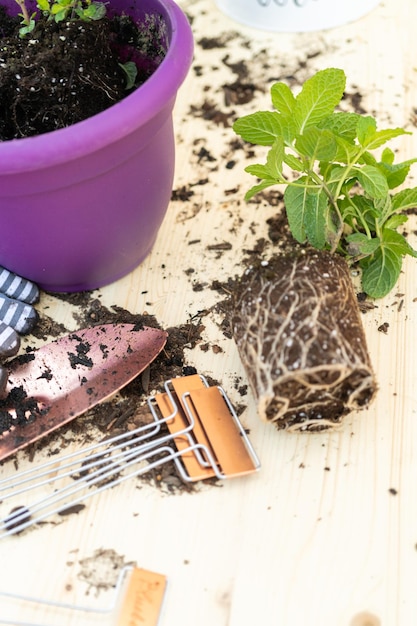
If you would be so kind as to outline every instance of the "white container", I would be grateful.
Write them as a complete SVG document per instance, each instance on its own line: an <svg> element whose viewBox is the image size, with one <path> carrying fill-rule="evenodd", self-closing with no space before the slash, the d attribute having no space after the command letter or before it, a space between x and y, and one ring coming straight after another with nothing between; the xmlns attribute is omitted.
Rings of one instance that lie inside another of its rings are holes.
<svg viewBox="0 0 417 626"><path fill-rule="evenodd" d="M228 16L245 25L264 30L282 32L299 32L314 31L336 27L353 21L363 16L377 6L382 0L216 0L218 7Z"/></svg>

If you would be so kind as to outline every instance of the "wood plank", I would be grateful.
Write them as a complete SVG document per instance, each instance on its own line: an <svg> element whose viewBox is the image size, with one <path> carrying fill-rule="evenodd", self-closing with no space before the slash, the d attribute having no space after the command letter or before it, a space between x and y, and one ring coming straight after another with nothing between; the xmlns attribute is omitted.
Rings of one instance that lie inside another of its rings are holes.
<svg viewBox="0 0 417 626"><path fill-rule="evenodd" d="M176 493L135 479L92 499L84 511L0 543L1 570L0 588L44 598L105 606L112 600L112 588L106 577L126 561L167 574L169 586L160 626L247 626L260 623L264 626L415 626L417 607L417 503L417 362L417 263L406 257L396 291L362 316L379 386L376 402L366 411L348 416L337 434L290 435L260 422L235 345L224 333L214 307L224 296L212 286L242 272L244 250L256 250L260 240L269 246L268 219L276 217L277 207L264 200L247 204L242 197L253 181L243 168L266 155L262 148L246 149L236 139L230 125L237 116L270 107L269 88L273 81L284 77L295 88L316 69L342 66L348 77L344 110L359 108L376 116L379 128L406 126L413 134L395 140L396 161L417 156L416 112L417 6L416 0L385 0L365 18L333 30L299 34L272 34L241 26L221 13L213 0L178 0L190 16L196 41L194 66L178 96L174 115L177 155L174 189L184 191L185 201L173 199L151 255L128 276L94 294L105 307L116 305L132 312L153 314L165 329L200 318L204 328L204 344L186 347L185 364L221 383L234 405L242 407L241 419L262 462L261 472L238 481L224 481L220 489L206 484L191 493ZM2 619L10 615L16 621L80 626L80 615L67 615L58 621L43 608L8 607L2 598ZM52 294L41 294L40 313L76 329L75 308ZM0 477L5 479L36 462L22 453L15 462L1 464ZM408 242L416 248L416 216L411 216ZM229 88L239 80L247 88L234 94ZM231 249L216 250L209 246L230 242ZM22 342L24 350L38 341L30 336ZM51 449L57 459L61 434ZM417 184L415 166L408 187ZM86 568L86 562L96 564L96 570ZM388 323L386 334L377 329Z"/></svg>

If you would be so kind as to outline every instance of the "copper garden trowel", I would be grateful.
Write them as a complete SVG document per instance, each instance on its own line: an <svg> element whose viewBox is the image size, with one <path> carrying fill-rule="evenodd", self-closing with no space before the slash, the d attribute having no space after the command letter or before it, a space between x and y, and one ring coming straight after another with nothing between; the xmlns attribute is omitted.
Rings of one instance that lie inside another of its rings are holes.
<svg viewBox="0 0 417 626"><path fill-rule="evenodd" d="M0 460L55 430L113 394L131 381L153 361L163 348L167 339L167 332L158 329L131 324L106 324L76 331L15 359L8 364L9 378L6 390L7 397L0 401Z"/></svg>

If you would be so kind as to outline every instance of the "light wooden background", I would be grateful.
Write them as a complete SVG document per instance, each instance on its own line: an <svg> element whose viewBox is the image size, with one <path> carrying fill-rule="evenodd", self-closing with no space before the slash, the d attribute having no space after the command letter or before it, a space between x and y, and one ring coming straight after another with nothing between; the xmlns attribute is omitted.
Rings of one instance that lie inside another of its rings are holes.
<svg viewBox="0 0 417 626"><path fill-rule="evenodd" d="M171 495L133 481L89 501L87 510L55 526L48 525L2 541L0 548L0 590L105 607L113 595L82 578L83 563L96 563L106 577L106 564L96 551L118 555L121 564L129 562L168 575L169 585L161 626L300 626L415 626L417 619L417 383L416 359L417 331L417 264L407 259L397 290L362 317L380 388L377 399L369 410L347 417L340 432L291 436L259 421L250 394L242 418L263 466L258 474L213 487L203 486L198 494ZM230 126L197 116L205 101L215 103L229 119L269 105L268 90L271 80L287 75L302 81L318 69L334 66L346 69L349 93L363 93L362 107L376 115L380 125L401 125L413 130L413 110L417 108L417 2L413 0L385 0L371 14L350 25L325 32L298 35L268 34L239 26L221 14L211 0L183 0L179 2L192 18L196 42L194 66L178 97L175 115L177 134L177 166L175 187L188 186L195 192L188 202L172 202L153 252L137 271L100 291L103 303L109 306L115 303L132 311L153 313L166 327L184 323L220 298L209 286L213 280L238 273L242 250L266 233L265 219L276 210L261 204L244 205L243 194L248 185L243 151L232 152L233 133ZM234 383L245 384L245 377L233 342L223 338L214 313L204 318L206 340L224 348L220 354L198 348L186 352L188 363L221 381L234 402L242 402ZM83 625L107 622L72 613L60 617L39 607L31 612L1 600L0 617L4 619L6 605L15 619L30 619L37 624ZM246 58L249 74L246 80L264 87L248 105L225 104L223 86L237 80L232 65ZM40 303L47 313L71 326L71 308L45 295ZM400 158L417 156L417 134L396 140ZM203 50L202 37L220 38L222 46ZM219 255L207 246L230 241L233 248ZM12 475L15 466L9 462L0 469L0 476ZM377 330L383 322L390 323L387 335ZM202 291L193 291L194 283L206 284ZM202 147L212 158L202 158ZM236 167L225 167L233 158ZM413 232L409 242L417 244Z"/></svg>

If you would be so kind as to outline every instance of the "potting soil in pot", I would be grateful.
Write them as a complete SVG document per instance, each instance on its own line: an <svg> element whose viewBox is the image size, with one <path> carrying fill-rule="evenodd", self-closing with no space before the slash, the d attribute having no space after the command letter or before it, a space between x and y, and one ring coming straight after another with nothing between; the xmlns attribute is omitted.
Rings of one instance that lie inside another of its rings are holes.
<svg viewBox="0 0 417 626"><path fill-rule="evenodd" d="M95 21L76 20L56 22L40 15L32 32L23 37L19 37L20 18L9 16L0 5L0 139L4 140L41 134L74 124L106 109L124 98L146 80L161 62L165 53L161 35L161 28L156 15L140 28L127 16L106 17ZM137 72L133 86L129 84L128 75L121 65L129 61L135 63Z"/></svg>

